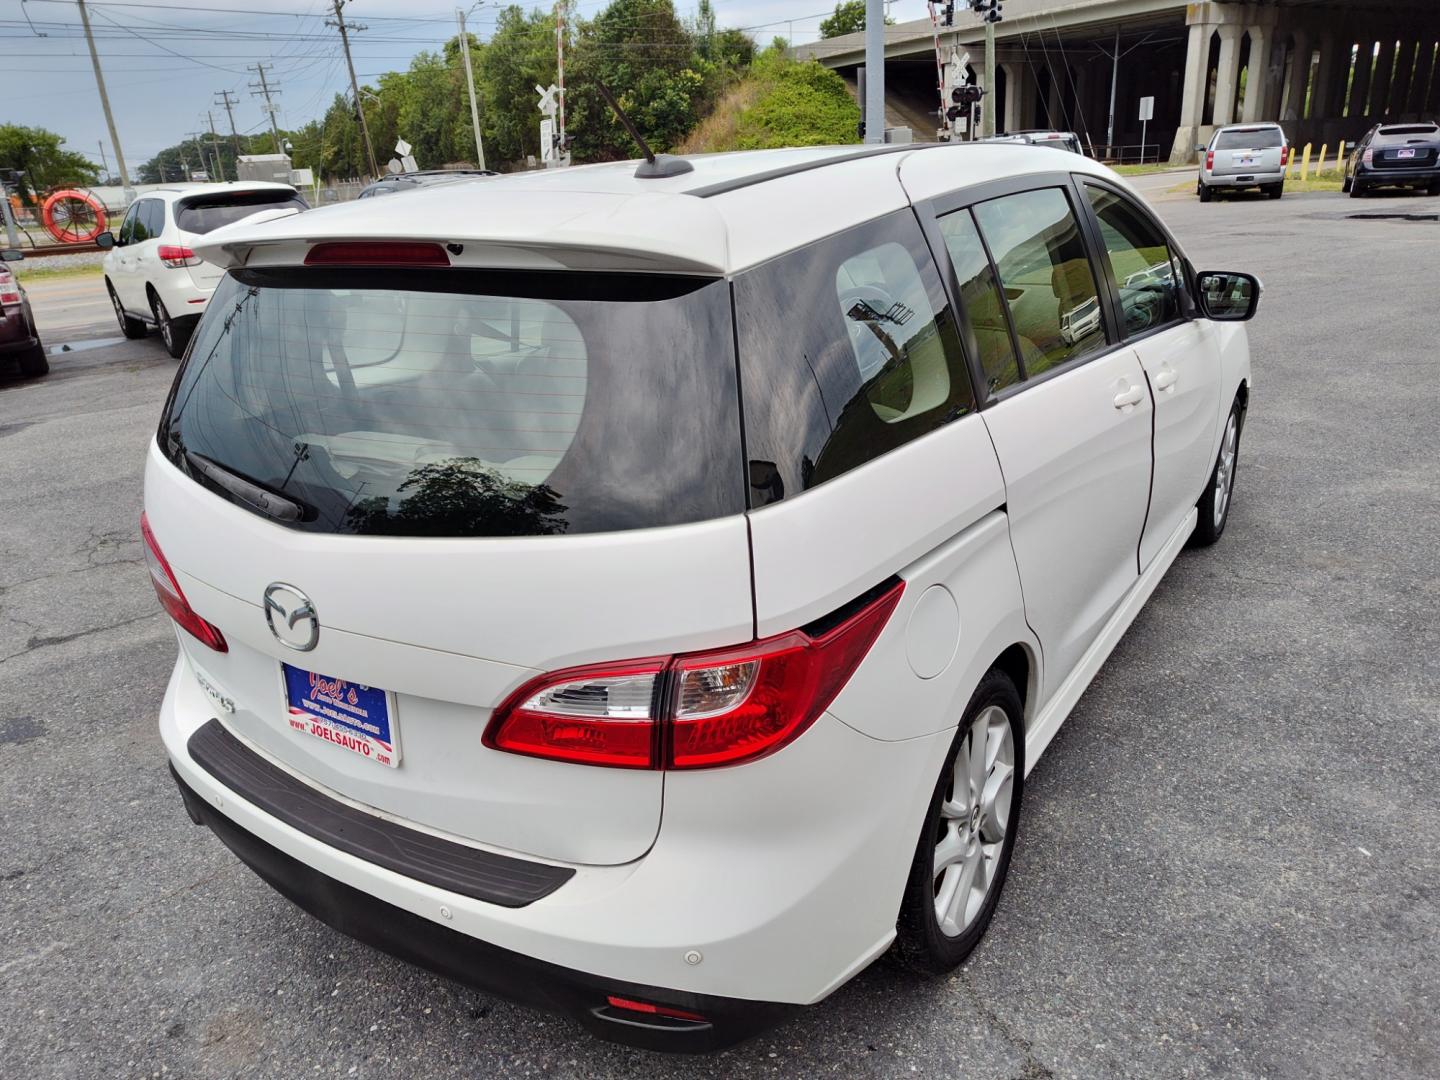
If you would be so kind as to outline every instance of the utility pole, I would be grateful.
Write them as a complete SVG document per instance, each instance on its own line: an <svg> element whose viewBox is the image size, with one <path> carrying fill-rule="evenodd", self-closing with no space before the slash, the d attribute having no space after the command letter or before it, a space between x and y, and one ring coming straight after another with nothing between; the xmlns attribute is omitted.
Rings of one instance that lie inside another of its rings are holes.
<svg viewBox="0 0 1440 1080"><path fill-rule="evenodd" d="M333 25L339 29L352 87L353 97L366 147L367 157L372 176L378 176L379 172L363 108L348 40L348 30L360 31L367 28L360 24L350 24L347 28L342 11L344 0L332 0L335 20L326 19L326 25Z"/></svg>
<svg viewBox="0 0 1440 1080"><path fill-rule="evenodd" d="M131 190L131 186L106 89L104 80L85 5L84 0L77 1L94 71L97 87L123 186L127 193Z"/></svg>
<svg viewBox="0 0 1440 1080"><path fill-rule="evenodd" d="M213 112L207 110L207 114L211 136L212 151L214 158L216 173L215 180L224 181L223 163L220 154L217 135L214 128ZM238 178L238 159L237 161L237 180Z"/></svg>
<svg viewBox="0 0 1440 1080"><path fill-rule="evenodd" d="M1116 25L1114 51L1112 58L1112 82L1110 95L1107 131L1107 155L1113 159L1115 130L1117 86L1118 82L1118 65L1120 57L1120 27ZM1143 159L1143 145L1142 147L1142 161Z"/></svg>
<svg viewBox="0 0 1440 1080"><path fill-rule="evenodd" d="M276 108L271 99L271 95L278 92L278 88L272 88L268 83L266 77L267 69L273 70L273 64L268 65L258 62L250 70L257 72L259 79L259 89L253 89L257 85L251 82L252 96L263 96L265 100L264 108L269 118L274 144L274 153L282 153L281 142L275 117Z"/></svg>
<svg viewBox="0 0 1440 1080"><path fill-rule="evenodd" d="M559 143L557 157L561 165L569 164L569 155L566 131L566 105L564 67L565 44L568 38L568 21L570 0L557 0L555 7L557 62L557 100L558 104L557 117Z"/></svg>
<svg viewBox="0 0 1440 1080"><path fill-rule="evenodd" d="M216 105L223 104L226 109L232 133L232 142L237 162L236 168L238 180L238 159L241 155L240 143L233 115L233 105L238 103L232 99L231 91L226 90L218 93L220 100L214 101Z"/></svg>
<svg viewBox="0 0 1440 1080"><path fill-rule="evenodd" d="M477 157L477 163L480 169L485 169L485 159L473 75L469 42L465 26L465 11L457 7L456 12L458 27L458 43L463 56Z"/></svg>
<svg viewBox="0 0 1440 1080"><path fill-rule="evenodd" d="M885 43L884 0L866 0L865 41L865 57L866 79L864 110L865 132L864 141L868 144L876 144L885 142L885 80L884 61Z"/></svg>
<svg viewBox="0 0 1440 1080"><path fill-rule="evenodd" d="M103 140L97 140L97 145L102 161L102 170L108 180L109 177L109 168L103 145Z"/></svg>
<svg viewBox="0 0 1440 1080"><path fill-rule="evenodd" d="M995 113L998 107L998 96L996 82L996 41L995 24L997 20L987 13L985 17L984 62L984 85L989 101L981 105L981 138L987 138L996 135L996 122Z"/></svg>

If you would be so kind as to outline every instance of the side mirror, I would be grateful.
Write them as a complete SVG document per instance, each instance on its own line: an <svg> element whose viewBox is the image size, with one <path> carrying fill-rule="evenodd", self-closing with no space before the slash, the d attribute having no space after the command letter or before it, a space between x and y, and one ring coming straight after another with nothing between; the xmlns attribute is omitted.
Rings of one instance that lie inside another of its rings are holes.
<svg viewBox="0 0 1440 1080"><path fill-rule="evenodd" d="M1248 321L1255 315L1263 290L1263 285L1257 277L1248 273L1221 271L1204 271L1197 274L1198 302L1202 316L1215 321Z"/></svg>
<svg viewBox="0 0 1440 1080"><path fill-rule="evenodd" d="M108 250L115 247L117 243L116 239L113 233L107 230L100 233L95 237L95 244L102 250Z"/></svg>
<svg viewBox="0 0 1440 1080"><path fill-rule="evenodd" d="M0 261L7 262L15 262L24 260L24 252L18 249L6 249L0 252Z"/></svg>
<svg viewBox="0 0 1440 1080"><path fill-rule="evenodd" d="M1206 144L1196 145L1195 149L1196 153L1203 154L1207 152L1208 148Z"/></svg>

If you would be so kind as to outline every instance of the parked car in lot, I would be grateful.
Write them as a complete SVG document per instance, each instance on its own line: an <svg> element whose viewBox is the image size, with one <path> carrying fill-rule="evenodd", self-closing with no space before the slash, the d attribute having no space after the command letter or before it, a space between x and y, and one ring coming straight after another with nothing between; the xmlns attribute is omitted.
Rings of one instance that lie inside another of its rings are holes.
<svg viewBox="0 0 1440 1080"><path fill-rule="evenodd" d="M378 209L365 201L233 229L195 250L226 273L174 385L147 460L143 537L152 579L181 645L158 724L187 811L290 900L347 933L461 981L568 1015L605 1038L673 1051L721 1048L824 998L889 949L920 972L948 972L972 951L995 913L1021 819L1024 778L1184 545L1214 543L1226 528L1251 384L1246 332L1261 286L1243 272L1199 272L1128 184L1099 164L1013 144L807 148L604 165L427 189Z"/></svg>
<svg viewBox="0 0 1440 1080"><path fill-rule="evenodd" d="M357 200L415 191L429 186L478 177L499 175L492 170L474 169L446 169L442 170L427 170L389 175L368 185L357 194Z"/></svg>
<svg viewBox="0 0 1440 1080"><path fill-rule="evenodd" d="M147 191L129 207L116 234L103 234L110 247L103 262L107 292L125 337L142 338L150 326L156 327L171 357L180 357L223 271L194 254L197 240L217 229L263 212L281 210L298 212L309 208L303 197L290 185L265 182L235 182L181 185Z"/></svg>
<svg viewBox="0 0 1440 1080"><path fill-rule="evenodd" d="M1209 202L1218 189L1234 190L1257 188L1275 200L1283 196L1285 173L1289 160L1289 142L1281 126L1273 123L1227 125L1216 130L1207 145L1197 147L1197 151L1203 155L1197 183L1197 193L1201 202Z"/></svg>
<svg viewBox="0 0 1440 1080"><path fill-rule="evenodd" d="M0 253L0 357L17 362L21 373L28 377L37 377L49 373L49 363L25 290L9 264L24 259L23 251L8 249Z"/></svg>
<svg viewBox="0 0 1440 1080"><path fill-rule="evenodd" d="M1047 146L1083 155L1084 151L1078 135L1073 132L1065 132L1046 129L1027 129L1001 134L982 140L986 142L1017 142L1035 145Z"/></svg>
<svg viewBox="0 0 1440 1080"><path fill-rule="evenodd" d="M1378 188L1390 186L1408 187L1440 196L1440 126L1432 122L1376 125L1361 140L1347 159L1343 187L1352 197L1359 198Z"/></svg>

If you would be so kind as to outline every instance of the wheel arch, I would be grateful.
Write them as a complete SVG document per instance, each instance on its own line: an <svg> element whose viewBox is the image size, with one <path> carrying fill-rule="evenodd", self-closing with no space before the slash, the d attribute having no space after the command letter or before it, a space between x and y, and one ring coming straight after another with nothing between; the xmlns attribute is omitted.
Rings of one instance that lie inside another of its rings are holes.
<svg viewBox="0 0 1440 1080"><path fill-rule="evenodd" d="M1027 731L1033 719L1034 705L1038 697L1039 665L1032 653L1032 647L1026 642L1015 642L998 655L989 669L1001 672L1011 679L1021 699L1023 723Z"/></svg>

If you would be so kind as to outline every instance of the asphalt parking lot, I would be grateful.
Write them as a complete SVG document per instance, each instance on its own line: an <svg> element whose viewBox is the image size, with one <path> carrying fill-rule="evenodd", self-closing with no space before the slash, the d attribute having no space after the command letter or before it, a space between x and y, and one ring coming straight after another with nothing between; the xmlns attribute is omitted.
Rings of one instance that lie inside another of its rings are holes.
<svg viewBox="0 0 1440 1080"><path fill-rule="evenodd" d="M157 339L121 340L95 279L65 279L30 287L47 343L81 346L52 357L52 376L31 383L0 373L0 921L0 1077L795 1076L1117 1077L1432 1077L1440 1075L1440 398L1435 347L1440 280L1440 221L1353 219L1351 213L1440 212L1439 198L1352 199L1315 194L1216 201L1170 198L1158 206L1200 267L1257 271L1268 288L1251 333L1256 377L1231 522L1221 544L1181 556L1031 776L1012 874L988 939L955 977L923 983L880 962L824 1003L770 1034L712 1059L672 1059L597 1043L575 1026L458 987L353 943L290 906L184 815L153 728L176 645L147 580L138 539L142 458L175 368Z"/></svg>

